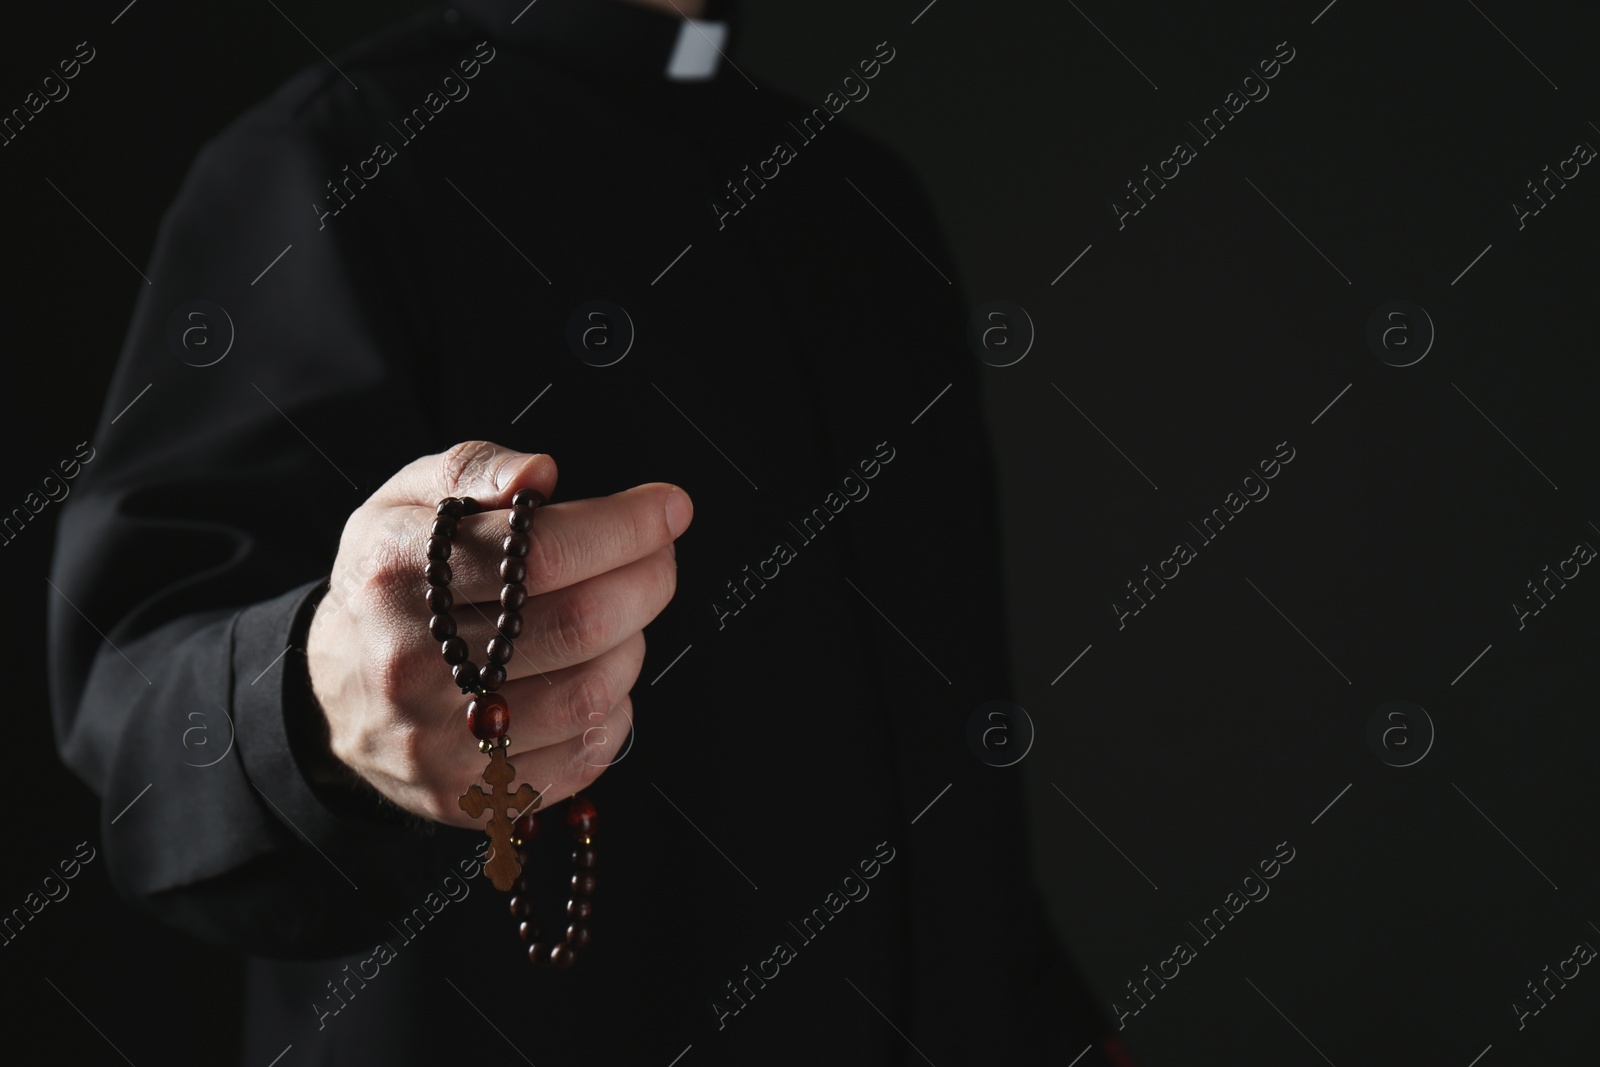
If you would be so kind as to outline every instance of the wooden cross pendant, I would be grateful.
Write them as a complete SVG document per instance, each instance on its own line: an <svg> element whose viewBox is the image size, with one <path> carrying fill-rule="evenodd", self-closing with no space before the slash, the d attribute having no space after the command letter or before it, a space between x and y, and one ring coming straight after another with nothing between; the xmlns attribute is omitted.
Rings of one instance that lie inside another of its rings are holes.
<svg viewBox="0 0 1600 1067"><path fill-rule="evenodd" d="M487 794L476 784L470 786L459 798L459 806L473 818L481 816L486 809L491 813L486 828L491 844L491 854L483 870L498 890L509 891L522 871L516 859L512 842L515 818L523 812L534 809L542 798L529 784L523 783L515 793L508 793L506 788L515 776L517 770L507 761L503 745L493 749L489 763L481 777L492 786Z"/></svg>

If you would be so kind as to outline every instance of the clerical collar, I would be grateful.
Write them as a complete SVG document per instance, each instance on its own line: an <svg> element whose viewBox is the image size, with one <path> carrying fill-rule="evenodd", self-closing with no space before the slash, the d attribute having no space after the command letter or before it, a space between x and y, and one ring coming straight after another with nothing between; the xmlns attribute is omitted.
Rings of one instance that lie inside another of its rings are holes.
<svg viewBox="0 0 1600 1067"><path fill-rule="evenodd" d="M497 41L513 46L522 43L555 51L584 67L605 76L672 81L704 81L716 77L726 62L737 17L736 0L708 0L704 17L688 21L669 12L619 0L465 0L454 0L451 6Z"/></svg>

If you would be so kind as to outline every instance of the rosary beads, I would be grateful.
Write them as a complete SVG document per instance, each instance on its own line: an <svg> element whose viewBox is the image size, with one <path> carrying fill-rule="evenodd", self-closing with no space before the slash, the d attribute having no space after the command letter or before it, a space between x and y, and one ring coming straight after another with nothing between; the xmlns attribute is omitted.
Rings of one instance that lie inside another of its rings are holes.
<svg viewBox="0 0 1600 1067"><path fill-rule="evenodd" d="M575 796L568 801L565 821L575 843L565 937L553 943L544 940L541 929L533 920L528 881L523 872L529 863L528 845L537 836L542 795L525 782L513 793L507 789L517 772L508 760L510 708L497 691L507 680L507 666L522 628L521 608L528 598L524 582L533 514L546 500L534 489L522 489L513 496L498 571L502 583L495 636L487 643L485 664L473 665L466 642L458 633L452 610L450 555L458 521L483 510L473 498L446 497L438 503L427 547L427 605L432 614L427 626L462 693L470 696L466 712L466 727L490 760L482 775L490 790L471 784L458 800L461 808L475 819L489 812L486 828L492 848L483 870L498 890L514 892L509 906L532 964L570 967L591 939L596 852L592 842L597 811L588 799Z"/></svg>

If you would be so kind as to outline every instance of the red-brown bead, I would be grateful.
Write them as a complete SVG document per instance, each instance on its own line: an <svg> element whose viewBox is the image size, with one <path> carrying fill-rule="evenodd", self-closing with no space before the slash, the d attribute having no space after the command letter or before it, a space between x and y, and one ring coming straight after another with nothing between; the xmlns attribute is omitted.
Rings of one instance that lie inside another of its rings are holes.
<svg viewBox="0 0 1600 1067"><path fill-rule="evenodd" d="M537 836L539 828L539 821L536 814L532 811L526 811L515 820L513 833L515 837L524 842L531 841Z"/></svg>
<svg viewBox="0 0 1600 1067"><path fill-rule="evenodd" d="M596 886L596 875L591 871L576 871L571 878L570 885L572 893L576 896L588 897L594 894Z"/></svg>
<svg viewBox="0 0 1600 1067"><path fill-rule="evenodd" d="M573 797L569 802L566 813L566 823L569 830L578 838L593 836L597 822L597 813L594 805L586 797Z"/></svg>
<svg viewBox="0 0 1600 1067"><path fill-rule="evenodd" d="M579 924L572 924L567 927L566 934L566 940L573 948L580 949L587 947L591 941L591 931L587 925Z"/></svg>
<svg viewBox="0 0 1600 1067"><path fill-rule="evenodd" d="M567 907L567 916L578 923L586 923L592 918L593 912L592 900L584 897L575 897L569 900Z"/></svg>
<svg viewBox="0 0 1600 1067"><path fill-rule="evenodd" d="M505 735L509 728L510 722L509 708L504 699L496 694L490 693L476 697L469 702L467 710L467 726L472 735L482 741L492 741Z"/></svg>
<svg viewBox="0 0 1600 1067"><path fill-rule="evenodd" d="M577 953L575 949L566 942L556 944L550 951L550 965L560 968L569 968L576 961Z"/></svg>

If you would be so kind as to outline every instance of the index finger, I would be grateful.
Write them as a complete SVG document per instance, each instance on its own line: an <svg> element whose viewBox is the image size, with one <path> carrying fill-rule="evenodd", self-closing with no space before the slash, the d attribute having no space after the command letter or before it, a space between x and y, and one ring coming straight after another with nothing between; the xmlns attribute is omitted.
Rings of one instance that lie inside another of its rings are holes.
<svg viewBox="0 0 1600 1067"><path fill-rule="evenodd" d="M489 441L463 441L441 453L419 457L395 473L367 501L368 505L379 507L414 506L434 507L445 496L472 497L485 508L508 508L515 492L524 488L535 489L547 500L553 495L557 474L555 462L548 454L519 452Z"/></svg>
<svg viewBox="0 0 1600 1067"><path fill-rule="evenodd" d="M564 588L647 557L675 540L692 521L693 505L687 493L674 484L653 481L609 496L547 504L536 509L527 536L524 584L529 596ZM500 571L509 530L506 511L490 511L460 519L450 561L457 600L477 602L497 600L503 583Z"/></svg>

